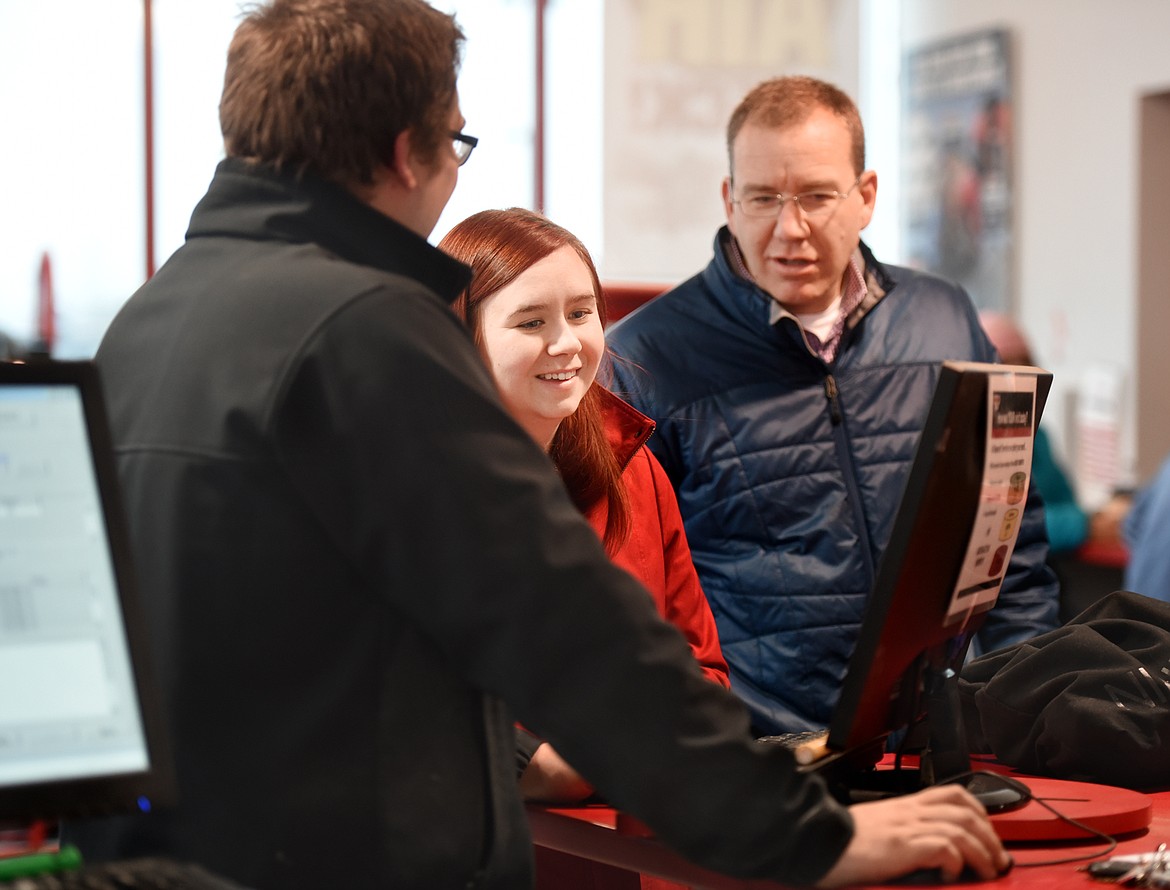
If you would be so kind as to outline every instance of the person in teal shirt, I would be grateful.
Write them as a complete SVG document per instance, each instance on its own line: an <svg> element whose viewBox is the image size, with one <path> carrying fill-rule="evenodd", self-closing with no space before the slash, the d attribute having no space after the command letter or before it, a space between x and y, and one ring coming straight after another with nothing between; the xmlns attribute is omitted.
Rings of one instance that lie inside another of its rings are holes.
<svg viewBox="0 0 1170 890"><path fill-rule="evenodd" d="M1046 524L1051 553L1074 551L1087 539L1089 525L1088 516L1076 499L1074 490L1054 454L1042 423L1035 434L1032 470L1034 483L1044 500Z"/></svg>

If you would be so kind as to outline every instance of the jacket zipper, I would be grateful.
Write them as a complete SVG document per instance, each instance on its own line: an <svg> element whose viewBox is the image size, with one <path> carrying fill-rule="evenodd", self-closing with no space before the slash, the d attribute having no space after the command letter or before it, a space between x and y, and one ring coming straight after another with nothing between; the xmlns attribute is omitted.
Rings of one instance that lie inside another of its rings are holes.
<svg viewBox="0 0 1170 890"><path fill-rule="evenodd" d="M838 399L838 388L835 379L831 373L826 376L824 386L826 397L829 403L830 414L833 425L839 425L842 419Z"/></svg>
<svg viewBox="0 0 1170 890"><path fill-rule="evenodd" d="M848 499L852 505L858 534L861 544L863 559L868 578L868 583L871 588L876 578L876 566L873 560L867 524L861 496L858 486L853 454L849 446L848 435L844 428L837 381L832 373L827 373L824 380L824 389L834 433L835 446L841 463Z"/></svg>

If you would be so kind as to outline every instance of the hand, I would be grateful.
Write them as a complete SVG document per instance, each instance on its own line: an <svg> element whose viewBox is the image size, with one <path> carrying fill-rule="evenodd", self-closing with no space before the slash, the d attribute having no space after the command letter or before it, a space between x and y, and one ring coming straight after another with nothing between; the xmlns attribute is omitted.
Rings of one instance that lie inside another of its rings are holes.
<svg viewBox="0 0 1170 890"><path fill-rule="evenodd" d="M983 808L973 796L959 785L948 784L932 787L914 794L851 806L850 812L854 820L854 836L840 859L816 886L826 888L887 880L920 869L939 869L945 881L954 881L967 865L984 880L992 880L1010 867L1011 860L994 831Z"/></svg>
<svg viewBox="0 0 1170 890"><path fill-rule="evenodd" d="M1089 542L1113 546L1124 544L1123 529L1125 519L1132 504L1132 497L1125 494L1115 494L1105 505L1091 515L1089 519Z"/></svg>
<svg viewBox="0 0 1170 890"><path fill-rule="evenodd" d="M593 787L578 773L546 742L539 746L520 778L519 786L524 799L546 802L576 802L591 796Z"/></svg>

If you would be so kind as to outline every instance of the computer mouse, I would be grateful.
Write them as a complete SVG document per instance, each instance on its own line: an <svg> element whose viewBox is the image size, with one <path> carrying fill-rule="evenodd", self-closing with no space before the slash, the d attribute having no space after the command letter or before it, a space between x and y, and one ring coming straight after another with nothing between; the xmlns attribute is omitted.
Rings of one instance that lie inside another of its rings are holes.
<svg viewBox="0 0 1170 890"><path fill-rule="evenodd" d="M998 773L979 771L971 775L963 784L982 804L989 815L1008 812L1025 806L1032 798L1031 790L1025 783L1011 777Z"/></svg>

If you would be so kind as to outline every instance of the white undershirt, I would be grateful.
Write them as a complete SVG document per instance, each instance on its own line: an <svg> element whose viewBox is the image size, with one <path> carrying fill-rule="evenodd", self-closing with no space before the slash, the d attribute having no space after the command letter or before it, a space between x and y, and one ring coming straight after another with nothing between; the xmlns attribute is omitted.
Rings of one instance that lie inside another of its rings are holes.
<svg viewBox="0 0 1170 890"><path fill-rule="evenodd" d="M820 312L811 314L795 314L805 330L815 335L820 342L824 342L830 335L839 315L842 297L838 295L827 308Z"/></svg>

